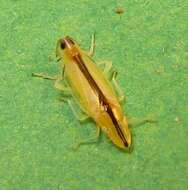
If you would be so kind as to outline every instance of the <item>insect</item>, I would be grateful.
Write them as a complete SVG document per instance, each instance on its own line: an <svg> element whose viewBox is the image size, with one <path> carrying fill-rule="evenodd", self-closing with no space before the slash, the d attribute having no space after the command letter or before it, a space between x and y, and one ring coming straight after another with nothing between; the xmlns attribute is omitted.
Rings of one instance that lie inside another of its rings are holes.
<svg viewBox="0 0 188 190"><path fill-rule="evenodd" d="M67 101L73 110L73 111L79 120L83 120L89 117L95 121L97 128L97 136L99 136L101 130L107 135L116 146L122 149L129 149L131 145L131 134L129 129L127 120L123 113L121 103L124 99L124 96L116 81L117 72L112 71L112 64L109 62L103 62L96 64L91 57L94 53L95 45L95 37L93 34L90 52L88 53L81 49L77 43L73 39L68 36L64 38L58 40L56 50L56 54L61 66L61 72L60 76L56 77L52 77L45 75L41 74L33 73L33 76L41 77L45 79L55 80L54 86L58 89L64 94L68 95ZM72 101L72 99L76 102L76 106L80 109L83 117L80 119ZM103 66L103 69L100 68Z"/></svg>

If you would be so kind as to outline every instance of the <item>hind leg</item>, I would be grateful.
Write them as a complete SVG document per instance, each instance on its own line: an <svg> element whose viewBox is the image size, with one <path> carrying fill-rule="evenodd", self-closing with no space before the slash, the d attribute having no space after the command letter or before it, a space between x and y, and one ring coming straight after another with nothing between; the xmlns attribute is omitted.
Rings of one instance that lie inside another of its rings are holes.
<svg viewBox="0 0 188 190"><path fill-rule="evenodd" d="M101 131L99 126L96 125L97 129L96 130L96 135L88 138L80 141L76 143L77 144L73 147L76 151L81 145L84 145L96 143L98 142L100 135L100 131Z"/></svg>

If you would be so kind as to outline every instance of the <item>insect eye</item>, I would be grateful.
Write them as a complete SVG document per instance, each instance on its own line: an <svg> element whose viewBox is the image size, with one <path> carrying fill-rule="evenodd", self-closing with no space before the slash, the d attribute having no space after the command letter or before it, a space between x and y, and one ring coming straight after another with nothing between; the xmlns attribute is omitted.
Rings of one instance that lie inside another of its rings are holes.
<svg viewBox="0 0 188 190"><path fill-rule="evenodd" d="M61 49L65 49L66 45L66 44L63 40L61 43Z"/></svg>

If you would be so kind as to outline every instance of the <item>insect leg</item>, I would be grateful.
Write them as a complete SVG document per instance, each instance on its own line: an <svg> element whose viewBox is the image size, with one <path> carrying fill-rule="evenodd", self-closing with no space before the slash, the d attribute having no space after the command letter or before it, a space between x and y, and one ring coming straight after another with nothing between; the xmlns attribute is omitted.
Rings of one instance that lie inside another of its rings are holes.
<svg viewBox="0 0 188 190"><path fill-rule="evenodd" d="M110 81L112 81L113 86L118 95L119 102L122 103L125 101L125 97L123 92L118 84L116 80L118 72L117 74L117 71L114 71L112 67L112 62L106 61L101 61L103 62L99 62L98 65L99 66L103 66L104 68L103 67L103 72L107 77Z"/></svg>
<svg viewBox="0 0 188 190"><path fill-rule="evenodd" d="M32 73L32 76L35 77L36 77L49 80L54 80L55 81L59 79L59 78L63 79L64 77L65 67L63 64L61 71L61 77L57 76L52 76L54 77L47 75L49 74L39 73Z"/></svg>
<svg viewBox="0 0 188 190"><path fill-rule="evenodd" d="M102 66L103 68L102 67L103 73L107 76L108 76L109 79L110 75L109 74L111 73L112 69L112 62L108 61L101 61L96 64L100 67Z"/></svg>
<svg viewBox="0 0 188 190"><path fill-rule="evenodd" d="M67 95L71 94L71 90L66 86L62 83L63 79L63 76L64 74L62 70L62 76L57 76L53 77L46 74L40 73L32 73L33 78L34 77L38 77L44 79L51 80L55 81L54 86L55 88L61 91Z"/></svg>
<svg viewBox="0 0 188 190"><path fill-rule="evenodd" d="M88 53L88 55L92 57L94 54L96 45L95 42L95 34L96 33L92 34L91 38L91 42L90 49Z"/></svg>
<svg viewBox="0 0 188 190"><path fill-rule="evenodd" d="M57 77L52 77L46 74L42 73L32 73L32 76L35 77L36 77L49 80L57 80Z"/></svg>
<svg viewBox="0 0 188 190"><path fill-rule="evenodd" d="M76 102L74 105L73 102L72 103L71 99L67 99L63 98L60 100L66 101L71 109L74 115L77 119L78 121L83 122L87 120L88 118L89 120L89 116L80 109L79 106L76 105Z"/></svg>
<svg viewBox="0 0 188 190"><path fill-rule="evenodd" d="M118 95L118 99L120 103L123 103L125 100L125 96L122 90L118 84L116 80L117 74L118 74L117 71L114 71L112 75L112 82L115 89Z"/></svg>
<svg viewBox="0 0 188 190"><path fill-rule="evenodd" d="M148 116L150 117L140 118L128 118L128 123L130 127L133 127L134 125L134 127L146 124L147 123L157 123L157 119L156 121L153 117Z"/></svg>
<svg viewBox="0 0 188 190"><path fill-rule="evenodd" d="M96 135L93 137L91 137L87 139L81 141L77 143L76 144L73 148L76 150L82 145L90 144L93 143L97 143L99 139L100 135L100 131L101 131L100 127L96 125L97 129L96 131Z"/></svg>
<svg viewBox="0 0 188 190"><path fill-rule="evenodd" d="M55 88L63 92L65 96L66 95L71 95L72 93L71 94L71 90L68 86L64 86L66 85L61 82L63 81L62 78L57 78L55 81L54 86Z"/></svg>

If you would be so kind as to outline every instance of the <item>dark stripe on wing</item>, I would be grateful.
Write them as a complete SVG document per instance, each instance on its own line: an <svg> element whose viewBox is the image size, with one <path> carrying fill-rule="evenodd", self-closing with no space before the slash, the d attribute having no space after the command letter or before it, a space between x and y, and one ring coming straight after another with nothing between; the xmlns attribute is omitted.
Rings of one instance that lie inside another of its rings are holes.
<svg viewBox="0 0 188 190"><path fill-rule="evenodd" d="M113 123L118 134L126 147L128 147L128 144L118 123L109 104L106 97L105 96L93 78L89 72L80 54L75 55L73 58L77 64L79 68L89 83L94 92L98 95L100 104L103 106L110 117Z"/></svg>

